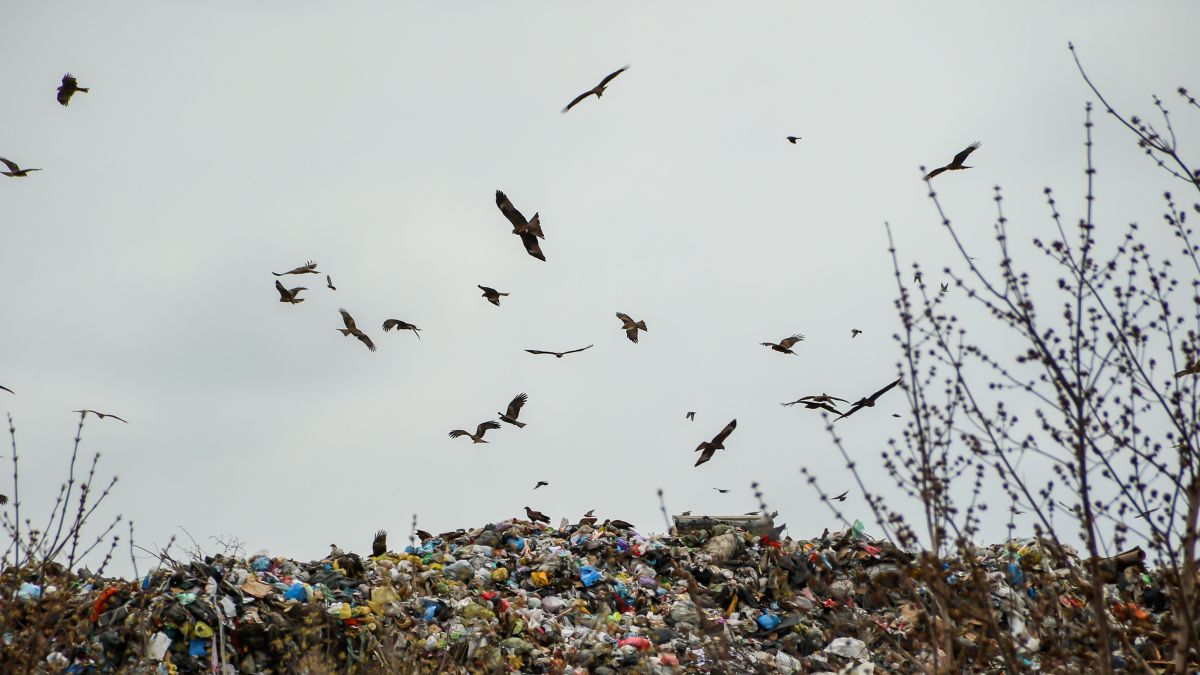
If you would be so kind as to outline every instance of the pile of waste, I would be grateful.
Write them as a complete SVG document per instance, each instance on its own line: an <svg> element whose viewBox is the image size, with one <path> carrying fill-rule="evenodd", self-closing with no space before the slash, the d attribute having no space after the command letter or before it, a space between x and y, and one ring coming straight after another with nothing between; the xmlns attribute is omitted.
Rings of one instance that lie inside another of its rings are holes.
<svg viewBox="0 0 1200 675"><path fill-rule="evenodd" d="M1069 548L1032 538L974 550L971 559L940 563L934 575L922 559L863 533L861 525L807 540L782 537L767 515L762 520L714 517L678 519L669 535L645 534L623 522L546 524L519 519L410 540L402 550L389 550L381 532L370 555L337 550L322 560L300 562L259 553L244 557L213 556L187 563L166 562L138 580L107 579L50 565L6 569L0 576L0 671L73 673L502 672L543 673L821 672L872 673L936 672L952 661L972 673L1059 668L1098 649L1089 627L1097 618L1080 583L1084 565ZM1114 664L1160 667L1172 654L1171 605L1161 576L1144 568L1137 549L1104 561L1104 617L1124 638L1111 644Z"/></svg>

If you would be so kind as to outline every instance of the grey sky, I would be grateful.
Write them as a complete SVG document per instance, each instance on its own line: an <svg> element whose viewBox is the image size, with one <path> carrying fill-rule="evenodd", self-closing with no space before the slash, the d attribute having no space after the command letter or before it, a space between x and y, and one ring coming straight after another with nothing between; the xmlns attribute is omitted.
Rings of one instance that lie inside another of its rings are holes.
<svg viewBox="0 0 1200 675"><path fill-rule="evenodd" d="M558 519L588 510L661 530L655 489L661 486L673 511L741 513L754 507L748 484L757 479L796 537L837 526L798 474L806 464L836 493L851 485L815 414L777 404L823 390L853 401L895 377L894 294L882 223L891 221L903 255L938 271L950 252L916 167L941 165L971 141L982 140L971 171L943 174L935 183L955 221L978 226L975 246L988 257L993 185L1003 185L1014 232L1024 240L1048 226L1041 189L1056 186L1071 221L1083 203L1082 105L1090 98L1065 46L1071 40L1112 102L1146 114L1151 96L1196 83L1198 3L942 3L664 2L655 3L129 2L8 3L0 12L1 155L44 172L0 182L0 295L5 322L0 348L0 407L17 419L26 512L45 513L63 476L78 407L115 412L133 424L88 419L83 450L102 450L101 473L122 478L107 510L134 519L140 544L164 543L181 524L198 538L228 534L294 558L320 556L330 542L362 549L378 527L404 536L415 511L425 529L438 530L519 515L526 503ZM1131 221L1159 223L1157 195L1168 186L1123 131L1097 114L1100 220L1116 229ZM870 466L902 424L903 394L898 391L840 425L850 448ZM546 264L527 256L492 200L498 187L527 215L541 211ZM445 434L490 419L519 391L529 393L522 431L506 426L481 446ZM270 273L317 260L303 305L280 304ZM736 417L739 423L725 450L695 470L692 449ZM345 306L380 347L376 354L337 332ZM628 63L604 97L558 113L571 98ZM93 89L62 109L53 91L68 70ZM795 332L809 336L792 358L757 345ZM616 311L648 322L640 345L626 341ZM523 348L569 349L592 343L596 348L561 360L527 355ZM424 339L379 330L386 317L417 323ZM512 293L498 309L481 298L476 283Z"/></svg>

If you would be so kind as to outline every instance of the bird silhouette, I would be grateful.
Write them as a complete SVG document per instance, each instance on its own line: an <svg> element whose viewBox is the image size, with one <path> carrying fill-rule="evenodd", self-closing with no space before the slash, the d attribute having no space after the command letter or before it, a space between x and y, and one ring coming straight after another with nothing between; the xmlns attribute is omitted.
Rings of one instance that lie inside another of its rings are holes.
<svg viewBox="0 0 1200 675"><path fill-rule="evenodd" d="M520 211L516 209L504 192L497 190L495 194L496 203L501 212L510 222L513 226L512 233L519 236L527 252L531 256L543 261L547 260L539 247L538 239L545 239L540 224L540 214L536 212L531 220L527 220Z"/></svg>
<svg viewBox="0 0 1200 675"><path fill-rule="evenodd" d="M949 164L935 169L926 174L924 178L927 181L947 170L960 170L972 168L963 164L969 155L981 146L981 142L975 142L962 151L957 154Z"/></svg>
<svg viewBox="0 0 1200 675"><path fill-rule="evenodd" d="M499 429L502 426L497 422L493 420L480 423L477 427L476 432L472 434L466 431L457 429L449 432L449 438L457 438L461 436L466 436L472 439L473 443L487 443L488 441L483 438L484 434L489 430Z"/></svg>
<svg viewBox="0 0 1200 675"><path fill-rule="evenodd" d="M345 328L336 329L345 336L353 335L361 342L372 352L376 351L376 347L372 340L367 335L357 328L354 320L347 310L343 309L339 309Z"/></svg>
<svg viewBox="0 0 1200 675"><path fill-rule="evenodd" d="M62 84L57 88L57 100L62 106L67 106L71 98L75 92L89 92L89 88L78 87L76 78L69 73L62 78Z"/></svg>
<svg viewBox="0 0 1200 675"><path fill-rule="evenodd" d="M553 355L557 358L562 358L564 355L584 351L594 346L592 344L585 347L561 352L548 351L532 349L525 349L526 352L537 355Z"/></svg>
<svg viewBox="0 0 1200 675"><path fill-rule="evenodd" d="M864 331L855 328L851 328L851 337L852 339L856 337Z"/></svg>
<svg viewBox="0 0 1200 675"><path fill-rule="evenodd" d="M607 75L598 85L581 94L571 101L561 112L565 113L589 96L594 94L598 99L602 96L608 85L613 79L629 68L629 66L625 66Z"/></svg>
<svg viewBox="0 0 1200 675"><path fill-rule="evenodd" d="M616 317L622 321L622 327L630 341L636 344L638 341L638 331L648 331L644 320L635 322L629 315L617 311Z"/></svg>
<svg viewBox="0 0 1200 675"><path fill-rule="evenodd" d="M823 393L819 396L813 395L802 397L794 401L780 404L784 406L791 406L797 404L803 404L806 409L823 409L838 415L843 414L836 407L834 401L849 402L844 399L836 397Z"/></svg>
<svg viewBox="0 0 1200 675"><path fill-rule="evenodd" d="M507 423L517 426L519 428L524 428L526 424L518 421L517 418L522 408L526 403L528 398L525 393L520 393L510 402L505 413L498 413L500 420Z"/></svg>
<svg viewBox="0 0 1200 675"><path fill-rule="evenodd" d="M736 427L737 423L735 418L729 423L710 441L706 442L702 442L695 448L694 452L702 451L701 456L693 466L698 466L710 460L716 451L725 448L724 442Z"/></svg>
<svg viewBox="0 0 1200 675"><path fill-rule="evenodd" d="M631 529L634 527L632 523L619 519L612 519L605 521L604 525L611 525L618 528L625 529Z"/></svg>
<svg viewBox="0 0 1200 675"><path fill-rule="evenodd" d="M1179 379L1187 375L1200 375L1200 361L1196 361L1188 365L1183 369L1175 373L1174 378Z"/></svg>
<svg viewBox="0 0 1200 675"><path fill-rule="evenodd" d="M297 287L290 289L285 288L277 279L274 286L280 295L280 302L293 304L297 304L305 300L298 297L299 292L308 289L305 287Z"/></svg>
<svg viewBox="0 0 1200 675"><path fill-rule="evenodd" d="M372 557L377 557L383 555L387 552L387 546L386 544L387 530L379 530L376 533L372 543Z"/></svg>
<svg viewBox="0 0 1200 675"><path fill-rule="evenodd" d="M690 411L686 413L685 417L690 420L694 421L695 413L694 411Z"/></svg>
<svg viewBox="0 0 1200 675"><path fill-rule="evenodd" d="M0 494L0 505L3 505L8 503L9 499L7 495Z"/></svg>
<svg viewBox="0 0 1200 675"><path fill-rule="evenodd" d="M384 321L382 328L386 332L393 329L400 330L410 330L420 339L419 331L422 330L413 324L396 319L388 319Z"/></svg>
<svg viewBox="0 0 1200 675"><path fill-rule="evenodd" d="M326 275L327 284L327 288L328 288L335 291L337 290L333 283L330 275Z"/></svg>
<svg viewBox="0 0 1200 675"><path fill-rule="evenodd" d="M866 407L874 407L877 399L900 383L902 378L897 379L878 391L871 395L860 399L851 405L851 408L837 419L847 417Z"/></svg>
<svg viewBox="0 0 1200 675"><path fill-rule="evenodd" d="M846 500L849 490L848 490L838 495L833 497L832 499L840 502L844 502Z"/></svg>
<svg viewBox="0 0 1200 675"><path fill-rule="evenodd" d="M14 162L0 156L0 163L3 163L8 169L8 171L2 171L0 174L11 177L27 177L30 172L43 170L38 168L22 169Z"/></svg>
<svg viewBox="0 0 1200 675"><path fill-rule="evenodd" d="M81 413L81 417L86 417L87 414L92 414L96 416L100 419L111 417L124 423L128 424L128 421L116 415L112 414L104 413L89 409L73 410L72 412Z"/></svg>
<svg viewBox="0 0 1200 675"><path fill-rule="evenodd" d="M540 522L548 524L550 521L549 517L538 511L534 510L527 506L524 506L528 519L533 522Z"/></svg>
<svg viewBox="0 0 1200 675"><path fill-rule="evenodd" d="M763 346L767 346L778 352L795 355L791 348L795 344L806 339L802 334L795 334L782 340L778 343L765 342L759 343Z"/></svg>
<svg viewBox="0 0 1200 675"><path fill-rule="evenodd" d="M714 488L713 489L722 494L726 494L727 493L731 491L728 489Z"/></svg>
<svg viewBox="0 0 1200 675"><path fill-rule="evenodd" d="M486 298L488 301L497 306L500 306L500 298L511 294L504 292L500 292L492 288L480 285L476 286L483 291L482 297Z"/></svg>
<svg viewBox="0 0 1200 675"><path fill-rule="evenodd" d="M545 481L538 481L533 489L535 490L543 486L549 486L549 483Z"/></svg>
<svg viewBox="0 0 1200 675"><path fill-rule="evenodd" d="M281 273L271 273L275 276L293 275L306 274L317 274L317 263L312 261L307 261L305 265L297 267L287 272Z"/></svg>
<svg viewBox="0 0 1200 675"><path fill-rule="evenodd" d="M4 389L3 390L8 392L11 394L15 395L15 392L6 386L0 385L0 389Z"/></svg>
<svg viewBox="0 0 1200 675"><path fill-rule="evenodd" d="M789 136L785 138L792 144L796 144L796 141L803 139L800 137L793 136Z"/></svg>

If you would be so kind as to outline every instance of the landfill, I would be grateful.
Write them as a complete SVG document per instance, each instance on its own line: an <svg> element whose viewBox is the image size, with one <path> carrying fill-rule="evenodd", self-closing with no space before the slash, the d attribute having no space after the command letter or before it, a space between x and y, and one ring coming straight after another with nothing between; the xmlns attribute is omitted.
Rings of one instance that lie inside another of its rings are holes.
<svg viewBox="0 0 1200 675"><path fill-rule="evenodd" d="M915 555L864 534L861 524L811 539L776 538L776 529L749 531L715 516L658 535L591 518L554 527L517 518L409 541L401 549L368 556L334 549L325 559L300 562L262 552L243 557L211 556L187 562L168 561L138 580L105 578L51 564L3 571L0 604L0 672L99 673L483 672L542 673L824 673L1002 672L1068 669L1095 648L1087 628L1097 620L1080 579L1084 564L1068 547L1033 538L973 549L968 557L942 563L936 575ZM1161 574L1145 569L1140 549L1105 560L1104 617L1123 638L1113 645L1113 664L1161 669L1172 656L1172 604Z"/></svg>

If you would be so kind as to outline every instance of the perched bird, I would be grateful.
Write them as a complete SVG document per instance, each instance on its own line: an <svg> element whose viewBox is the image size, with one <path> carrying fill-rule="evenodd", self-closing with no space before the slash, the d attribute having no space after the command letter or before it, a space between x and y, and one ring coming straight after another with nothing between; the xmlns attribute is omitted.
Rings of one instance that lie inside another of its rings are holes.
<svg viewBox="0 0 1200 675"><path fill-rule="evenodd" d="M501 421L517 426L519 428L524 428L526 424L516 420L522 408L527 401L528 398L526 393L520 393L510 402L505 413L497 413Z"/></svg>
<svg viewBox="0 0 1200 675"><path fill-rule="evenodd" d="M513 225L513 234L517 234L521 239L526 250L529 255L543 261L547 260L539 247L538 238L545 239L540 224L540 215L536 212L531 220L527 220L520 211L515 208L507 196L498 189L495 194L496 203L503 214Z"/></svg>
<svg viewBox="0 0 1200 675"><path fill-rule="evenodd" d="M21 169L16 163L2 157L0 157L0 163L2 163L9 169L6 171L0 172L0 174L11 177L26 177L31 171L40 171L40 168Z"/></svg>
<svg viewBox="0 0 1200 675"><path fill-rule="evenodd" d="M336 329L345 336L353 335L367 347L372 352L376 351L376 347L372 341L367 335L357 328L353 318L344 308L338 310L342 317L345 328Z"/></svg>
<svg viewBox="0 0 1200 675"><path fill-rule="evenodd" d="M716 451L725 447L723 443L736 427L737 423L735 419L728 423L710 442L702 442L695 448L694 452L703 451L700 457L693 466L698 466L710 460L713 455Z"/></svg>
<svg viewBox="0 0 1200 675"><path fill-rule="evenodd" d="M486 421L478 425L475 434L471 434L463 430L453 430L449 433L449 437L454 438L465 436L471 438L474 443L488 443L483 437L486 431L498 429L502 426L497 421Z"/></svg>
<svg viewBox="0 0 1200 675"><path fill-rule="evenodd" d="M595 87L579 95L566 106L561 112L565 113L573 107L588 97L594 94L599 99L606 89L608 83L630 67L625 66L609 74Z"/></svg>
<svg viewBox="0 0 1200 675"><path fill-rule="evenodd" d="M610 520L606 520L604 524L609 525L623 529L631 529L635 526L629 522L618 519L612 519Z"/></svg>
<svg viewBox="0 0 1200 675"><path fill-rule="evenodd" d="M902 378L896 380L873 394L867 397L862 398L852 404L850 409L845 413L841 415L838 419L850 416L859 410L865 407L874 407L876 400L881 396L899 384Z"/></svg>
<svg viewBox="0 0 1200 675"><path fill-rule="evenodd" d="M713 489L722 494L726 494L731 491L729 489L713 488Z"/></svg>
<svg viewBox="0 0 1200 675"><path fill-rule="evenodd" d="M372 545L372 557L377 557L383 555L387 552L386 538L387 534L386 530L380 530L376 532Z"/></svg>
<svg viewBox="0 0 1200 675"><path fill-rule="evenodd" d="M434 535L426 531L419 529L415 529L414 534L423 542L430 539L434 538Z"/></svg>
<svg viewBox="0 0 1200 675"><path fill-rule="evenodd" d="M500 306L500 298L511 294L504 292L499 292L493 288L477 285L483 292L482 297L486 298L488 301L497 306Z"/></svg>
<svg viewBox="0 0 1200 675"><path fill-rule="evenodd" d="M305 287L297 287L290 289L285 288L277 279L274 286L280 295L280 302L294 304L296 304L304 301L304 299L298 297L299 292L308 289Z"/></svg>
<svg viewBox="0 0 1200 675"><path fill-rule="evenodd" d="M690 420L694 421L695 413L694 411L690 411L688 412L687 412L685 417Z"/></svg>
<svg viewBox="0 0 1200 675"><path fill-rule="evenodd" d="M622 321L622 327L626 334L629 340L636 344L638 341L638 331L648 331L644 320L635 322L629 315L617 311L616 317Z"/></svg>
<svg viewBox="0 0 1200 675"><path fill-rule="evenodd" d="M327 287L328 289L336 291L337 289L334 285L333 283L330 275L326 276L327 283Z"/></svg>
<svg viewBox="0 0 1200 675"><path fill-rule="evenodd" d="M538 481L533 489L535 490L543 486L549 486L549 483L545 481Z"/></svg>
<svg viewBox="0 0 1200 675"><path fill-rule="evenodd" d="M796 144L796 140L801 140L801 137L791 136L789 136L785 138L792 144Z"/></svg>
<svg viewBox="0 0 1200 675"><path fill-rule="evenodd" d="M924 180L930 180L937 175L948 170L960 170L972 168L963 164L971 153L980 147L981 142L975 142L956 155L950 163L942 167L936 168L925 175Z"/></svg>
<svg viewBox="0 0 1200 675"><path fill-rule="evenodd" d="M585 513L583 517L581 517L579 525L583 526L593 526L598 519L594 516L594 509L590 509L589 511Z"/></svg>
<svg viewBox="0 0 1200 675"><path fill-rule="evenodd" d="M843 503L846 499L849 491L848 490L838 495L833 497L832 499Z"/></svg>
<svg viewBox="0 0 1200 675"><path fill-rule="evenodd" d="M856 337L864 331L855 328L851 328L851 337L852 339Z"/></svg>
<svg viewBox="0 0 1200 675"><path fill-rule="evenodd" d="M384 321L383 326L383 330L386 332L393 329L400 330L410 330L420 339L419 331L422 330L413 324L396 319L389 319Z"/></svg>
<svg viewBox="0 0 1200 675"><path fill-rule="evenodd" d="M1175 373L1174 377L1177 379L1181 378L1187 375L1200 375L1200 359L1188 365L1182 370Z"/></svg>
<svg viewBox="0 0 1200 675"><path fill-rule="evenodd" d="M528 519L533 522L540 522L549 524L550 520L548 516L527 506L524 506Z"/></svg>
<svg viewBox="0 0 1200 675"><path fill-rule="evenodd" d="M0 389L2 389L9 392L10 394L14 394L15 396L15 392L7 387L0 385Z"/></svg>
<svg viewBox="0 0 1200 675"><path fill-rule="evenodd" d="M73 410L73 412L81 413L81 417L86 417L87 414L90 413L96 416L100 419L111 417L124 423L128 424L127 420L113 414L104 413L89 409Z"/></svg>
<svg viewBox="0 0 1200 675"><path fill-rule="evenodd" d="M317 274L317 263L312 261L307 261L305 265L293 269L287 272L281 273L276 273L272 272L273 275L277 276L305 274Z"/></svg>
<svg viewBox="0 0 1200 675"><path fill-rule="evenodd" d="M557 358L562 358L564 355L583 351L592 347L594 345L589 345L585 347L561 352L547 351L531 349L524 349L529 353L537 355L546 354L553 355Z"/></svg>
<svg viewBox="0 0 1200 675"><path fill-rule="evenodd" d="M69 73L63 76L61 85L57 89L57 100L62 106L67 106L72 96L76 92L81 92L88 93L90 89L77 86L77 79Z"/></svg>
<svg viewBox="0 0 1200 675"><path fill-rule="evenodd" d="M779 352L794 355L794 352L790 348L806 338L800 334L795 334L780 341L778 344L769 342L762 342L761 345L770 347L772 349Z"/></svg>

